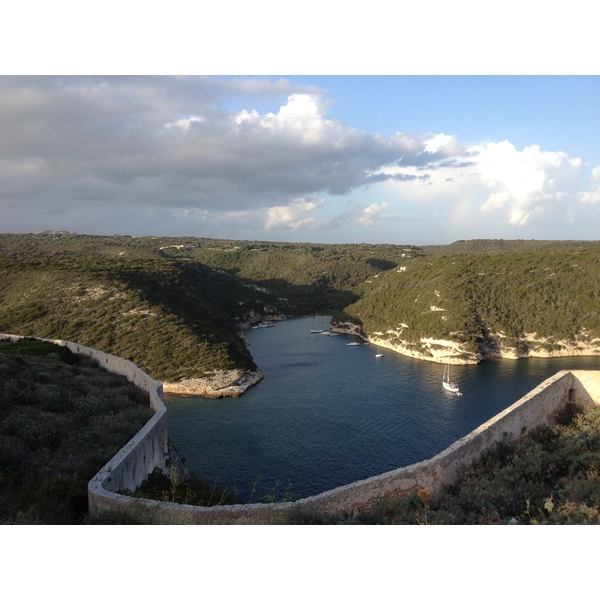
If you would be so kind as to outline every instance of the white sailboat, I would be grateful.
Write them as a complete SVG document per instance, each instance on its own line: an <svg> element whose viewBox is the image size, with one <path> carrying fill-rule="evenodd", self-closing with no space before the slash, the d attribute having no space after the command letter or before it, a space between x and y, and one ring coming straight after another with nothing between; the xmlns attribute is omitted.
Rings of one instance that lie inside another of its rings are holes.
<svg viewBox="0 0 600 600"><path fill-rule="evenodd" d="M310 332L313 333L323 333L323 329L318 328L318 313L317 311L315 318L315 329L311 329Z"/></svg>
<svg viewBox="0 0 600 600"><path fill-rule="evenodd" d="M457 395L462 395L459 386L455 383L451 381L450 376L450 364L445 364L444 372L442 384L444 388L448 391Z"/></svg>
<svg viewBox="0 0 600 600"><path fill-rule="evenodd" d="M383 357L383 353L381 353L379 345L377 345L378 349L377 353L375 355L376 358L380 358Z"/></svg>

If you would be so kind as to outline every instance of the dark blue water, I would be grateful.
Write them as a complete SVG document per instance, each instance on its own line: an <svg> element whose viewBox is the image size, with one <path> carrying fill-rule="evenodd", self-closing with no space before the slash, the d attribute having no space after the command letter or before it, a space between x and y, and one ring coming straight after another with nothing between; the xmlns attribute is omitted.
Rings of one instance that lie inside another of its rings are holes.
<svg viewBox="0 0 600 600"><path fill-rule="evenodd" d="M563 369L600 369L598 357L512 360L490 360L477 365L452 366L452 378L460 384L462 396L451 395L442 388L443 365L409 358L384 349L382 358L376 358L377 347L373 345L346 346L359 338L343 335L333 337L308 333L315 326L313 318L297 318L278 323L274 328L247 331L253 358L264 374L264 380L237 399L167 398L170 439L190 470L220 486L236 491L241 499L261 501L274 490L278 500L289 486L294 500L430 458L516 401L550 376Z"/></svg>

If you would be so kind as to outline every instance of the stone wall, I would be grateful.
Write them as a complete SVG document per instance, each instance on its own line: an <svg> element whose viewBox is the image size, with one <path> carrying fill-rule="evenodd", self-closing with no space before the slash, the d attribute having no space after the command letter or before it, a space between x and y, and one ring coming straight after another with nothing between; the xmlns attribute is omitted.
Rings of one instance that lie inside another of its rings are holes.
<svg viewBox="0 0 600 600"><path fill-rule="evenodd" d="M142 483L148 474L156 468L166 469L166 460L168 456L168 443L167 414L163 399L162 383L153 379L128 360L68 341L44 339L55 344L68 347L73 353L86 355L96 360L100 366L111 372L125 376L131 382L148 393L149 405L155 414L146 424L98 473L88 484L89 509L91 514L97 514L99 510L110 507L124 497L113 493L119 490L134 490ZM21 336L0 334L0 339L19 340Z"/></svg>
<svg viewBox="0 0 600 600"><path fill-rule="evenodd" d="M154 413L153 417L145 425L96 475L88 484L88 495L89 511L91 515L97 515L101 510L111 507L115 502L115 495L118 503L123 496L114 493L119 490L135 490L156 467L165 470L168 456L168 441L167 414L163 399L162 383L153 379L129 361L85 346L60 340L52 340L57 344L67 346L72 352L89 356L98 361L101 366L111 372L126 376L128 380L148 393L150 406Z"/></svg>
<svg viewBox="0 0 600 600"><path fill-rule="evenodd" d="M165 503L147 500L132 500L113 494L111 503L105 508L113 508L135 515L142 515L152 523L161 524L266 524L279 522L286 512L298 508L304 508L324 514L368 508L385 498L402 498L422 488L428 488L433 491L454 480L462 467L467 466L498 441L518 439L536 427L553 423L553 415L569 402L585 405L600 404L600 371L561 371L541 384L508 408L431 459L350 484L310 497L289 503L260 504L210 507L198 507Z"/></svg>
<svg viewBox="0 0 600 600"><path fill-rule="evenodd" d="M89 483L88 490L90 513L96 515L105 510L117 511L156 524L262 524L277 523L286 512L301 507L324 514L365 509L386 498L402 498L422 488L428 488L433 491L454 480L461 469L467 466L498 441L518 439L536 427L552 423L554 415L569 402L585 405L600 404L600 371L562 371L545 381L512 405L431 459L411 465L293 502L209 507L199 507L132 498L116 493L118 490L135 489L155 467L165 468L168 449L166 409L162 401L162 384L152 379L129 361L70 342L48 340L68 347L74 352L91 356L110 371L126 376L131 381L148 392L150 404L155 412L153 417L136 436L109 461ZM18 339L18 335L0 337Z"/></svg>

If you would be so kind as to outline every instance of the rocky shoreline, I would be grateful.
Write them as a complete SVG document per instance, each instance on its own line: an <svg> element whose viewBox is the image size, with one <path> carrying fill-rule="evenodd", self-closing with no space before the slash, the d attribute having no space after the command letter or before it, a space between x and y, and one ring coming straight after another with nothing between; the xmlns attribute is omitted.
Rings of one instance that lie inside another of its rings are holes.
<svg viewBox="0 0 600 600"><path fill-rule="evenodd" d="M192 378L183 380L179 382L163 382L163 389L164 393L177 396L188 397L193 397L198 396L208 398L218 398L229 397L238 398L249 388L256 384L263 379L263 373L259 370L249 372L239 369L230 370L216 371L208 377L202 378Z"/></svg>
<svg viewBox="0 0 600 600"><path fill-rule="evenodd" d="M398 331L378 332L369 337L362 336L357 325L344 323L332 327L332 331L357 336L367 342L377 344L381 347L415 359L433 362L460 365L474 365L491 358L500 358L512 360L528 358L539 358L600 356L600 339L583 334L576 340L552 340L537 337L535 333L527 334L518 341L520 348L507 344L507 337L501 332L491 335L487 343L483 344L475 351L467 349L466 344L444 339L421 338L418 343L408 343L398 335ZM391 342L389 338L396 339Z"/></svg>
<svg viewBox="0 0 600 600"><path fill-rule="evenodd" d="M503 347L483 353L473 354L465 357L458 344L453 346L439 344L440 349L429 354L413 350L401 344L395 345L376 339L370 339L369 343L375 343L382 347L413 358L433 362L460 365L473 365L492 358L498 358L510 360L533 358L577 357L594 356L600 357L600 347L592 345L581 346L576 347L565 343L561 349L549 350L530 348L522 353L511 347Z"/></svg>
<svg viewBox="0 0 600 600"><path fill-rule="evenodd" d="M577 356L600 356L600 339L596 338L577 341L564 340L552 341L552 348L548 347L550 340L537 338L534 333L521 339L520 350L505 343L503 333L496 334L487 345L481 347L478 352L468 351L464 344L449 340L422 337L418 344L410 344L397 337L395 343L386 339L378 332L371 337L366 338L360 334L358 326L348 323L343 323L331 328L334 332L357 336L369 343L377 344L381 347L415 359L455 365L474 365L491 358L520 359L531 357L547 358ZM163 382L164 393L177 396L215 398L231 397L238 398L248 389L263 380L263 373L258 369L254 371L247 371L240 369L216 371L205 378L192 378L176 382Z"/></svg>
<svg viewBox="0 0 600 600"><path fill-rule="evenodd" d="M217 370L205 377L191 378L185 379L178 382L163 382L163 390L165 394L183 397L201 397L214 399L228 397L238 398L248 389L261 381L265 375L259 370L250 371L239 369L232 369L228 370ZM257 313L250 312L243 321L239 322L239 334L248 346L249 342L244 334L244 331L265 321L265 317ZM267 320L271 322L283 320L286 316L279 314L268 315Z"/></svg>

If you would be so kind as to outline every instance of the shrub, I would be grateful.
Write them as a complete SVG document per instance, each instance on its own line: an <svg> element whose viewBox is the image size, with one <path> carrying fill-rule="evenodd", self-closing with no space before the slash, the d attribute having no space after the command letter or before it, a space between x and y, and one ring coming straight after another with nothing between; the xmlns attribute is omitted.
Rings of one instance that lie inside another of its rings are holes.
<svg viewBox="0 0 600 600"><path fill-rule="evenodd" d="M40 344L25 339L24 343L0 344L0 366L4 366L5 379L0 392L0 523L45 524L73 524L83 522L87 507L87 483L113 455L139 431L152 415L146 394L123 377L109 373L86 357L63 352L66 348L47 343ZM77 370L90 376L73 376ZM100 373L92 386L88 380Z"/></svg>
<svg viewBox="0 0 600 600"><path fill-rule="evenodd" d="M192 474L188 474L184 476L178 475L174 469L169 475L156 468L134 492L124 491L120 493L134 497L151 499L160 501L201 506L232 505L240 503L235 493L231 493L226 489L218 488L207 481Z"/></svg>

